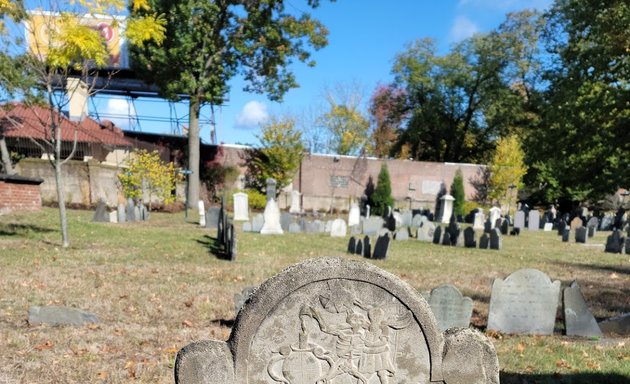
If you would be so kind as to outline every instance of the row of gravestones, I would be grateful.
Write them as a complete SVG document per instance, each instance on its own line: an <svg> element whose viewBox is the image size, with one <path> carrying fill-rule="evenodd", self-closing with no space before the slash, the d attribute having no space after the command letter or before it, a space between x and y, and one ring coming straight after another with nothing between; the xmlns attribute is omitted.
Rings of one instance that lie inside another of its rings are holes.
<svg viewBox="0 0 630 384"><path fill-rule="evenodd" d="M136 204L131 197L128 201L126 206L120 203L115 211L110 211L106 203L103 199L100 198L96 206L92 221L95 222L102 222L119 223L139 221L145 221L149 219L149 212L146 206L141 204Z"/></svg>
<svg viewBox="0 0 630 384"><path fill-rule="evenodd" d="M558 228L558 234L562 236L562 242L570 242L571 230L574 230L575 236L575 242L585 244L589 241L587 240L595 236L597 225L596 218L591 218L587 224L587 226L582 226L582 220L577 216L568 226L562 219ZM606 243L604 248L604 252L609 253L623 253L630 254L630 226L627 230L627 237L623 237L623 231L614 228L612 232L607 238ZM590 220L595 219L594 222Z"/></svg>

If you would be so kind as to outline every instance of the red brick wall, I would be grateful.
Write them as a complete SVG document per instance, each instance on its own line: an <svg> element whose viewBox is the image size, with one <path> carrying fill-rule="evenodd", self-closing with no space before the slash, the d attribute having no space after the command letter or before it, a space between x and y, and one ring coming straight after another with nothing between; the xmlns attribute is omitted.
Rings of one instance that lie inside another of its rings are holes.
<svg viewBox="0 0 630 384"><path fill-rule="evenodd" d="M15 211L36 211L41 209L42 204L39 184L30 184L5 180L0 180L0 213Z"/></svg>

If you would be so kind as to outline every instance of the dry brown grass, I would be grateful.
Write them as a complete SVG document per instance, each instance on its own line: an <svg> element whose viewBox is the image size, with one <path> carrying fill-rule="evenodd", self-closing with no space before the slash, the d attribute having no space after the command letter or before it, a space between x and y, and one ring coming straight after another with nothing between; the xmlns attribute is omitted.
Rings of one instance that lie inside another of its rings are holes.
<svg viewBox="0 0 630 384"><path fill-rule="evenodd" d="M359 260L356 256L345 255L347 240L320 235L285 234L279 238L238 232L238 256L235 263L219 259L207 250L215 234L184 220L183 214L154 214L150 222L118 225L91 223L91 212L69 211L72 248L61 250L55 210L46 208L42 213L0 216L0 383L173 383L172 367L177 350L192 341L210 338L227 339L234 314L233 295L249 285L258 284L289 265L311 257L338 255ZM504 249L499 252L445 247L411 241L391 244L390 259L373 264L396 274L419 290L427 290L444 283L450 283L475 300L474 325L483 329L486 323L491 284L494 278L503 277L520 268L537 268L566 285L577 278L594 315L600 319L630 311L630 256L605 254L601 247L562 243L555 233L525 233L519 237L504 239ZM563 337L559 332L553 337L510 337L496 334L493 339L501 361L504 382L565 382L570 377L573 383L604 382L630 382L630 343L628 339L582 340ZM28 306L50 304L74 307L96 313L101 321L98 325L79 327L28 326L27 317ZM603 243L606 235L601 232L592 243Z"/></svg>

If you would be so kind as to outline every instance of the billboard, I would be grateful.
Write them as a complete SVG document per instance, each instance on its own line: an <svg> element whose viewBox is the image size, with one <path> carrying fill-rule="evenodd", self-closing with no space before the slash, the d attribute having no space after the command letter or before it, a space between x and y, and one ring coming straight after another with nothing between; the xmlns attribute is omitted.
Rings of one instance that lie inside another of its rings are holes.
<svg viewBox="0 0 630 384"><path fill-rule="evenodd" d="M124 18L111 16L101 16L85 15L79 17L80 23L88 26L100 32L107 50L109 57L107 68L125 69L129 67L126 49L124 40L121 35L122 28L124 28ZM24 21L25 27L27 47L29 52L43 59L45 58L49 49L54 43L50 38L52 32L58 30L57 22L62 17L58 13L35 11L30 11L28 20Z"/></svg>

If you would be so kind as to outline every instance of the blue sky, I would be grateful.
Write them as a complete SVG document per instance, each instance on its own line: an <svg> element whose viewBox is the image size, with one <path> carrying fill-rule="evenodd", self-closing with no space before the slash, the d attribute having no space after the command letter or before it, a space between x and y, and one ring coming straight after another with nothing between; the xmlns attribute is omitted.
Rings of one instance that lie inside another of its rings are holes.
<svg viewBox="0 0 630 384"><path fill-rule="evenodd" d="M324 100L325 88L355 84L362 92L362 100L366 104L377 84L391 81L391 69L394 57L405 49L406 45L419 38L430 37L435 39L441 52L446 52L451 44L477 33L487 32L498 26L505 18L506 13L527 8L545 9L550 6L552 0L393 0L389 2L370 0L339 0L333 3L323 0L320 7L309 12L329 29L329 45L312 56L318 64L313 69L298 62L291 67L301 87L287 92L282 103L272 103L263 95L249 94L242 91L243 83L238 77L232 81L229 100L225 105L214 109L218 142L256 144L259 124L271 115L300 114L308 110L321 110ZM125 99L109 99L97 97L94 104L99 111L126 114L135 107L137 115L167 118L174 115L186 121L187 108L185 104L178 105L172 114L168 103L139 99L130 108ZM171 133L173 129L170 123L140 119L140 129L145 132ZM303 0L287 1L289 10L307 10ZM202 141L210 143L210 126L202 123L201 132ZM126 129L129 121L117 120L116 124ZM208 107L201 112L208 119L210 111Z"/></svg>

